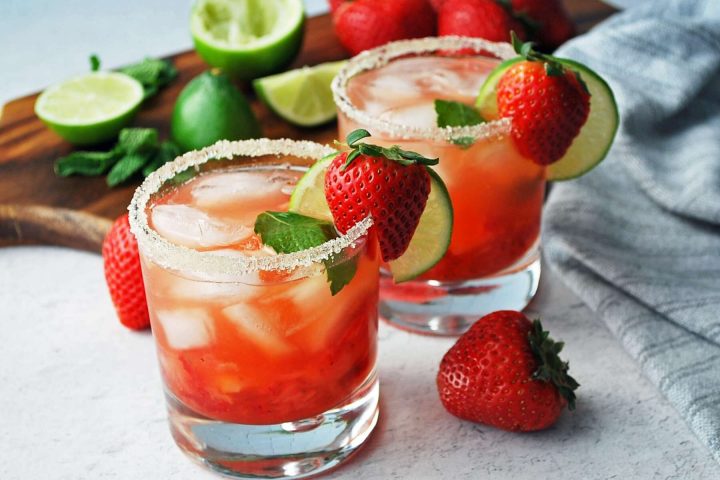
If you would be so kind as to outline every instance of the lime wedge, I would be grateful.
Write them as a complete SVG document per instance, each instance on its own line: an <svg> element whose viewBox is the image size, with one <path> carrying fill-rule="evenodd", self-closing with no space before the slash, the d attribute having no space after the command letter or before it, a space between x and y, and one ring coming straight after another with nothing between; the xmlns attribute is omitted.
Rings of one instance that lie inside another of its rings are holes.
<svg viewBox="0 0 720 480"><path fill-rule="evenodd" d="M414 235L405 253L395 260L389 262L389 267L395 281L399 283L413 279L430 269L444 256L450 243L453 221L453 209L447 189L440 177L433 170L429 169L431 181L431 189L426 206ZM323 158L313 165L297 184L290 199L289 210L295 212L321 219L333 220L326 201L324 191L325 171L335 155Z"/></svg>
<svg viewBox="0 0 720 480"><path fill-rule="evenodd" d="M236 78L246 80L278 72L291 62L297 54L302 44L304 19L303 0L198 0L192 9L190 27L196 51L209 65L219 68Z"/></svg>
<svg viewBox="0 0 720 480"><path fill-rule="evenodd" d="M556 59L561 63L580 73L591 94L590 111L587 121L563 157L547 167L547 179L558 181L576 178L588 172L605 158L613 142L619 123L619 114L612 90L599 75L584 65L568 59ZM514 64L524 59L520 57L504 61L490 74L481 88L476 103L484 119L497 119L496 86L503 74Z"/></svg>
<svg viewBox="0 0 720 480"><path fill-rule="evenodd" d="M291 196L289 204L289 211L324 220L333 221L332 215L326 200L324 191L325 175L328 167L337 153L333 153L317 161L305 174L298 182L295 187Z"/></svg>
<svg viewBox="0 0 720 480"><path fill-rule="evenodd" d="M35 113L46 125L66 140L77 145L85 145L103 142L111 139L132 120L143 99L143 87L138 81L125 74L113 72L97 72L74 78L46 89L38 98L35 104Z"/></svg>
<svg viewBox="0 0 720 480"><path fill-rule="evenodd" d="M304 127L316 126L327 122L335 118L336 110L330 84L341 68L345 65L346 61L340 61L321 64L313 67L305 67L275 75L258 79L253 82L254 89L260 98L278 115L289 122Z"/></svg>

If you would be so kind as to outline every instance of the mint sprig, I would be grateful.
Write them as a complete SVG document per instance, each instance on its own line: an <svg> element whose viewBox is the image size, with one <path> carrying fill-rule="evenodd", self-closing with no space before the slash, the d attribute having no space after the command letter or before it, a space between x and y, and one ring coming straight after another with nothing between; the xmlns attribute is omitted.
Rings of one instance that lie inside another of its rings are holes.
<svg viewBox="0 0 720 480"><path fill-rule="evenodd" d="M450 127L456 127L471 126L479 124L485 121L477 110L472 106L461 102L437 99L434 102L435 111L437 116L437 126L441 128Z"/></svg>
<svg viewBox="0 0 720 480"><path fill-rule="evenodd" d="M116 145L109 151L77 151L58 159L55 163L55 172L60 176L80 175L89 176L99 176L109 171L107 178L107 183L111 188L128 180L139 172L146 176L181 153L179 147L170 141L160 142L157 130L150 128L125 128L120 133Z"/></svg>
<svg viewBox="0 0 720 480"><path fill-rule="evenodd" d="M420 164L428 166L437 165L440 159L436 158L429 158L415 152L404 150L396 145L389 147L385 147L364 143L359 141L372 135L366 129L358 129L353 131L346 137L347 145L351 150L343 167L345 170L359 155L365 155L375 157L384 157L390 160L395 161L405 166L415 164Z"/></svg>
<svg viewBox="0 0 720 480"><path fill-rule="evenodd" d="M260 214L256 220L254 230L261 238L264 244L269 246L279 253L291 253L301 251L318 246L338 236L332 223L291 212L278 212L268 211ZM335 264L333 257L324 261L326 272L332 296L336 295L346 285L351 281L357 271L357 256Z"/></svg>
<svg viewBox="0 0 720 480"><path fill-rule="evenodd" d="M143 101L157 94L160 89L174 80L177 76L178 72L174 65L169 60L150 58L149 57L137 63L129 65L119 69L118 71L132 77L142 84L144 92L143 97ZM93 53L89 58L92 72L100 70L101 62L99 56Z"/></svg>
<svg viewBox="0 0 720 480"><path fill-rule="evenodd" d="M477 125L485 122L479 112L472 106L461 102L436 99L434 104L437 120L437 126L441 128L450 127L460 127ZM451 139L451 142L463 149L469 148L475 141L474 137L464 136Z"/></svg>

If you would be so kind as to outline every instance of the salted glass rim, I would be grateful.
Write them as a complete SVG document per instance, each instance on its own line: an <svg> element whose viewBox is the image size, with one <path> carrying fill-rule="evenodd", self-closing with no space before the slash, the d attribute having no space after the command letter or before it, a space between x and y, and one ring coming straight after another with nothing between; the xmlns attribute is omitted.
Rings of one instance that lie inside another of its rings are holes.
<svg viewBox="0 0 720 480"><path fill-rule="evenodd" d="M350 59L333 80L331 86L336 107L349 118L363 127L372 130L377 134L381 133L397 139L408 140L420 139L438 142L450 142L454 139L465 137L480 139L502 136L510 133L511 121L506 118L485 122L476 126L454 127L432 127L428 128L404 125L381 119L365 112L353 104L347 92L348 82L358 74L385 66L391 61L406 55L413 54L433 53L439 50L454 50L469 49L487 52L502 61L518 56L511 45L503 42L493 42L478 38L455 36L442 36L396 41L363 52ZM473 55L490 57L482 52Z"/></svg>
<svg viewBox="0 0 720 480"><path fill-rule="evenodd" d="M149 226L147 207L153 195L157 193L167 181L190 168L195 168L198 172L200 166L211 160L229 160L236 157L262 157L272 155L280 156L284 155L317 160L337 151L333 148L313 142L284 139L263 139L232 141L222 140L204 149L188 152L167 163L147 177L136 190L128 208L130 227L137 240L141 253L162 267L180 272L204 276L239 277L263 271L293 270L302 267L309 267L329 259L349 247L353 247L368 231L373 221L370 216L359 222L343 235L312 248L297 252L270 256L257 256L237 254L227 255L220 252L200 251L170 242Z"/></svg>

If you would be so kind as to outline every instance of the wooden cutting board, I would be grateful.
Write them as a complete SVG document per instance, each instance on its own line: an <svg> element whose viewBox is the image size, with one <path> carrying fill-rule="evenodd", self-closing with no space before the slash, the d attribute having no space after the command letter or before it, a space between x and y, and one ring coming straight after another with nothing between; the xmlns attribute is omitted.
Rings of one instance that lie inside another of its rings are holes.
<svg viewBox="0 0 720 480"><path fill-rule="evenodd" d="M115 218L125 211L139 180L111 189L107 187L104 177L57 177L53 171L53 160L70 152L73 148L44 126L32 112L37 93L7 102L0 118L0 245L28 243L61 245L97 251L111 219ZM169 120L175 100L185 84L208 67L192 50L170 57L179 72L178 79L145 104L135 119L132 125L158 128L162 140L169 137ZM347 58L347 54L339 44L333 32L331 16L324 15L307 19L305 39L301 53L290 68ZM278 118L256 99L246 85L245 90L252 99L252 107L262 126L264 135L270 138L288 138L312 140L322 143L330 143L335 139L337 132L335 123L315 128L297 128ZM583 32L613 13L614 9L596 0L566 0L567 7L578 26L579 31Z"/></svg>

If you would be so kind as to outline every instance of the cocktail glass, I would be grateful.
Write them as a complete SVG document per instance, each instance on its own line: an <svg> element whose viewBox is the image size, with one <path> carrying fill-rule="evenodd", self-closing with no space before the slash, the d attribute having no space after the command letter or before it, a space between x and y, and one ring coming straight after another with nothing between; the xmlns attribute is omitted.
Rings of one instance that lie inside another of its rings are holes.
<svg viewBox="0 0 720 480"><path fill-rule="evenodd" d="M544 168L519 155L509 135L510 121L502 119L464 127L438 127L434 101L440 99L473 105L486 76L503 60L517 56L510 45L459 36L399 41L362 53L351 59L335 79L332 85L338 116L340 139L358 127L371 132L373 143L400 146L440 160L436 170L447 185L454 209L454 225L449 249L440 262L417 280L395 285L386 272L381 277L380 316L401 327L426 333L457 334L464 332L479 317L496 309L523 309L536 294L540 273L539 244L541 213L546 181Z"/></svg>
<svg viewBox="0 0 720 480"><path fill-rule="evenodd" d="M136 192L130 207L131 228L138 240L149 311L164 387L172 434L179 447L192 458L224 474L256 478L300 478L334 467L354 452L370 434L378 417L378 382L375 375L379 257L376 242L368 237L371 219L360 222L347 233L312 249L277 255L252 231L257 214L267 210L285 210L294 184L309 164L334 150L311 142L264 139L222 143L182 156L150 175ZM330 266L341 266L353 261L357 269L351 281L337 294L332 296L325 271Z"/></svg>

